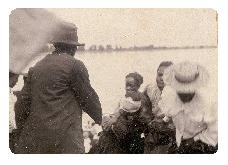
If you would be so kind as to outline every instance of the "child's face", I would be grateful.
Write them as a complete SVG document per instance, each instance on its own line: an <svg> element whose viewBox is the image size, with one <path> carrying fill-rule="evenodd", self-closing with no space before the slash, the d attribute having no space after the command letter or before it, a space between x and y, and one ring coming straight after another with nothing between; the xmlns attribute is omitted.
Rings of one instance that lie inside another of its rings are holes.
<svg viewBox="0 0 228 165"><path fill-rule="evenodd" d="M130 77L127 77L126 80L125 85L126 93L130 92L134 92L138 91L139 87L134 78Z"/></svg>
<svg viewBox="0 0 228 165"><path fill-rule="evenodd" d="M157 86L161 89L163 89L165 85L163 79L164 70L167 68L165 66L161 66L161 68L160 66L157 72L157 76L156 78Z"/></svg>

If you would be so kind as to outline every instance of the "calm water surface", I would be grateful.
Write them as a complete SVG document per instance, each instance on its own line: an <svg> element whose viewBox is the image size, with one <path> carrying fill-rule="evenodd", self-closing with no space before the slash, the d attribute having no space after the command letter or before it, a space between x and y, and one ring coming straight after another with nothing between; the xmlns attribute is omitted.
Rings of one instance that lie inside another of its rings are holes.
<svg viewBox="0 0 228 165"><path fill-rule="evenodd" d="M111 113L117 104L119 99L124 93L124 81L125 77L128 73L136 71L142 75L144 79L144 82L139 90L143 90L147 84L155 82L157 68L161 61L167 60L172 61L175 63L188 60L194 62L196 62L204 66L209 72L211 79L209 86L215 97L217 97L217 49L184 49L182 50L171 50L149 51L127 52L100 53L87 54L78 54L76 57L84 62L89 71L90 79L92 85L98 94L101 102L104 113Z"/></svg>
<svg viewBox="0 0 228 165"><path fill-rule="evenodd" d="M147 84L155 82L156 72L157 68L161 61L167 60L176 63L187 60L198 63L206 67L209 72L211 79L209 84L210 92L212 92L217 101L217 49L215 48L210 49L199 49L165 50L144 51L126 52L121 52L99 53L77 53L75 57L83 61L87 68L90 76L90 80L93 87L98 94L103 108L103 113L111 113L117 105L120 97L124 95L124 80L126 75L131 72L137 72L141 74L144 78L144 82L139 90L143 90ZM21 76L20 79L15 89L20 89L23 84Z"/></svg>

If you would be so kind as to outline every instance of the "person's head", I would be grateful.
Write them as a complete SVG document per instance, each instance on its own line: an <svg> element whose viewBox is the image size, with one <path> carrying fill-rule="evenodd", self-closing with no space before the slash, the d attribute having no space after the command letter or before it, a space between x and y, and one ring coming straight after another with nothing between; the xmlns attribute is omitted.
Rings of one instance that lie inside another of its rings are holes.
<svg viewBox="0 0 228 165"><path fill-rule="evenodd" d="M11 72L9 72L9 87L12 88L15 86L18 80L19 75Z"/></svg>
<svg viewBox="0 0 228 165"><path fill-rule="evenodd" d="M58 53L66 53L72 56L74 56L77 49L77 45L64 43L60 42L57 42L53 44L55 48L55 52Z"/></svg>
<svg viewBox="0 0 228 165"><path fill-rule="evenodd" d="M55 36L52 42L55 48L55 52L58 53L65 53L74 56L75 53L77 49L77 46L83 46L86 44L82 44L78 42L77 28L74 24L68 23L63 25L65 25L65 32L60 33L60 34Z"/></svg>
<svg viewBox="0 0 228 165"><path fill-rule="evenodd" d="M159 89L162 90L163 90L163 89L165 85L163 79L164 70L173 64L171 61L164 61L162 62L161 62L157 70L156 82Z"/></svg>
<svg viewBox="0 0 228 165"><path fill-rule="evenodd" d="M179 63L172 66L165 71L164 78L164 83L168 85L175 90L179 97L182 102L187 103L185 102L190 102L195 95L199 90L199 89L207 86L208 84L209 78L209 74L207 70L202 66L196 63L193 63L188 61L184 61L184 62Z"/></svg>
<svg viewBox="0 0 228 165"><path fill-rule="evenodd" d="M125 85L126 93L130 92L134 92L138 91L138 90L143 82L143 78L139 73L135 72L133 73L129 73L125 78L125 83L126 83Z"/></svg>

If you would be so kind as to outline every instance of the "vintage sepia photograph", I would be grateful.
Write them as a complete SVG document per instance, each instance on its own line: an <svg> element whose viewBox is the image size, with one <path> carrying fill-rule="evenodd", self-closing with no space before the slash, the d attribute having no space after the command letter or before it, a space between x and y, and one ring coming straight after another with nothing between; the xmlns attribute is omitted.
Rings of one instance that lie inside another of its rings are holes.
<svg viewBox="0 0 228 165"><path fill-rule="evenodd" d="M202 8L103 8L15 8L9 16L9 147L12 153L17 154L215 154L218 150L218 17L217 10Z"/></svg>

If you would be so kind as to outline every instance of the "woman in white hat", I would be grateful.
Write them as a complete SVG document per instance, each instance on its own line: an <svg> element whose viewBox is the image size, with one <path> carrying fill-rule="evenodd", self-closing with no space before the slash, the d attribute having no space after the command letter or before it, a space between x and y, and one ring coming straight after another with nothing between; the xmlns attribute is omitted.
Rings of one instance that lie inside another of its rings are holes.
<svg viewBox="0 0 228 165"><path fill-rule="evenodd" d="M163 90L161 102L160 100L159 104L160 108L167 116L171 117L173 121L176 128L176 141L178 149L176 153L215 153L217 150L217 106L216 102L210 95L206 87L209 79L209 75L205 69L201 66L193 63L187 62L183 62L172 66L164 72L164 81L166 85L165 89Z"/></svg>

